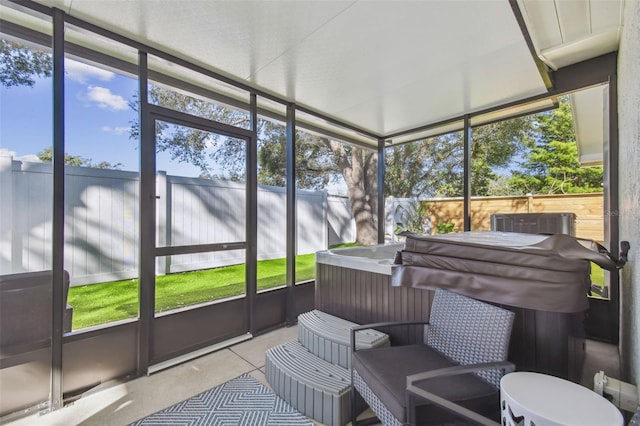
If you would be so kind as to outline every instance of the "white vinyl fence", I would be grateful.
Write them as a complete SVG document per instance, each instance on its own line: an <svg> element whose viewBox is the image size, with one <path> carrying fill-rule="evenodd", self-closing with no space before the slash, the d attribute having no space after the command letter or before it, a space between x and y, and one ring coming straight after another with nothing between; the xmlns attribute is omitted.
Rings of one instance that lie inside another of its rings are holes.
<svg viewBox="0 0 640 426"><path fill-rule="evenodd" d="M65 269L69 271L73 286L136 277L138 265L138 173L132 172L67 166L66 171L65 204ZM51 269L52 164L15 161L10 157L0 157L0 274ZM211 180L169 176L159 171L157 178L158 246L170 246L244 241L246 210L245 188L243 184ZM327 197L326 191L297 191L297 254L304 254L326 249L330 243L328 235L333 234L332 241L347 242L355 240L355 227L346 200ZM258 190L258 260L286 257L286 192L284 188L260 186ZM158 259L156 271L160 274L244 263L244 250L174 256Z"/></svg>
<svg viewBox="0 0 640 426"><path fill-rule="evenodd" d="M328 233L328 242L329 246L344 243L354 242L356 239L356 227L351 208L349 198L342 196L329 196L327 201L328 203L327 215Z"/></svg>

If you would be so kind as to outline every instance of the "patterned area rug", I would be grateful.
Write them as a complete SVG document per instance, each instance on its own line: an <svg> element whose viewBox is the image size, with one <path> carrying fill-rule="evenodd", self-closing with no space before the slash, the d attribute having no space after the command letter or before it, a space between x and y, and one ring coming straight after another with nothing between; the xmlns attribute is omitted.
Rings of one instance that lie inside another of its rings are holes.
<svg viewBox="0 0 640 426"><path fill-rule="evenodd" d="M246 373L221 385L132 423L131 426L146 425L237 425L253 426L258 425L270 426L291 425L313 425L312 421L305 417L263 385Z"/></svg>

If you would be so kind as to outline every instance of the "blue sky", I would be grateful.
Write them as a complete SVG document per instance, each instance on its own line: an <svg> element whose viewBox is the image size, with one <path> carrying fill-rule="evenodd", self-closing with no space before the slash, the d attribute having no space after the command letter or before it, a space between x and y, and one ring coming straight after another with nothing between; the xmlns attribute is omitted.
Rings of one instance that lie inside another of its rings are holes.
<svg viewBox="0 0 640 426"><path fill-rule="evenodd" d="M139 160L138 141L129 138L131 122L136 120L138 114L128 106L138 92L136 79L68 59L65 62L65 150L67 154L90 159L93 164L103 162L116 163L121 170L139 171ZM52 78L37 78L34 87L25 86L5 88L0 86L0 155L11 155L15 160L30 161L40 161L35 155L52 145ZM200 168L170 160L169 154L160 152L156 155L157 169L173 175L196 177L201 174ZM330 193L346 193L346 185L342 182L328 186Z"/></svg>
<svg viewBox="0 0 640 426"><path fill-rule="evenodd" d="M112 163L122 163L121 169L135 171L139 169L137 141L129 138L129 129L138 114L127 106L137 92L137 80L128 77L70 60L65 62L65 90L66 94L65 125L66 153L90 159L95 163L106 161ZM52 78L39 78L34 87L25 86L0 89L0 153L13 155L14 159L29 161L35 160L35 154L52 145ZM199 170L184 165L172 164L166 156L158 154L158 168L172 174L179 170L197 176Z"/></svg>

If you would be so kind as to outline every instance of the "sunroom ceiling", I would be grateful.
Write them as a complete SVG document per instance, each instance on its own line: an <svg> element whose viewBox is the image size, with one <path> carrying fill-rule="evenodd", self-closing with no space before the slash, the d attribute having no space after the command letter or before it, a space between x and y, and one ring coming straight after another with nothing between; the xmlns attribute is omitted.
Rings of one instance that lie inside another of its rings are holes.
<svg viewBox="0 0 640 426"><path fill-rule="evenodd" d="M193 0L171 1L143 0L131 1L71 0L49 0L40 3L60 8L69 14L224 74L328 116L353 125L379 136L387 135L542 93L546 90L508 1L197 1Z"/></svg>

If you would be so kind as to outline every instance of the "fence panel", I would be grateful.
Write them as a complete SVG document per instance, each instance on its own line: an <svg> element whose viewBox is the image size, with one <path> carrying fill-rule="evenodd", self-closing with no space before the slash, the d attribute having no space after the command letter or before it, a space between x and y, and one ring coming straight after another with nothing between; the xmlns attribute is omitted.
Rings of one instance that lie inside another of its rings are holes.
<svg viewBox="0 0 640 426"><path fill-rule="evenodd" d="M330 246L338 244L354 242L356 239L356 228L351 209L350 203L348 197L332 196L327 196L327 217L328 239L328 245Z"/></svg>
<svg viewBox="0 0 640 426"><path fill-rule="evenodd" d="M138 192L138 173L67 166L65 170L65 243L64 266L72 275L74 285L130 278L137 276ZM3 171L3 199L7 200L3 213L1 234L2 246L0 274L43 270L51 268L52 180L51 164L11 161L11 176ZM8 163L4 156L1 160L5 170ZM7 212L7 205L11 206L11 212ZM6 185L5 179L10 180L10 185Z"/></svg>
<svg viewBox="0 0 640 426"><path fill-rule="evenodd" d="M296 215L297 223L296 227L297 239L296 254L309 254L317 251L326 249L328 245L327 229L326 225L327 221L327 197L325 191L312 191L298 190L296 197Z"/></svg>
<svg viewBox="0 0 640 426"><path fill-rule="evenodd" d="M138 253L138 173L132 172L66 166L65 172L65 268L71 273L74 285L131 278L137 277Z"/></svg>
<svg viewBox="0 0 640 426"><path fill-rule="evenodd" d="M12 208L11 223L2 219L2 238L10 241L11 248L10 253L3 253L1 257L10 259L9 273L13 273L51 269L52 203L52 171L50 165L15 162L11 163L13 192L9 196Z"/></svg>
<svg viewBox="0 0 640 426"><path fill-rule="evenodd" d="M257 240L258 248L258 260L264 260L282 258L286 256L286 238L282 237L286 235L286 188L279 187L263 186L259 185L257 194L258 198L258 236Z"/></svg>
<svg viewBox="0 0 640 426"><path fill-rule="evenodd" d="M167 192L165 199L169 204L166 228L168 245L175 246L245 241L246 206L245 199L245 186L238 183L204 179L167 176ZM234 251L213 252L174 256L167 260L168 272L179 272L244 263L245 258L243 249Z"/></svg>
<svg viewBox="0 0 640 426"><path fill-rule="evenodd" d="M138 242L139 174L132 172L67 166L65 170L65 267L70 273L72 286L138 277ZM3 155L0 159L1 192L2 202L0 206L0 274L5 274L50 269L51 255L52 169L50 164L15 161ZM245 241L245 185L237 183L169 176L159 171L158 176L157 226L159 246ZM286 192L284 188L260 186L258 190L258 260L286 257ZM327 248L327 197L325 191L297 191L297 252L303 255ZM158 258L156 271L161 274L245 263L244 249L224 252L204 253Z"/></svg>
<svg viewBox="0 0 640 426"><path fill-rule="evenodd" d="M65 196L65 267L71 274L72 285L110 281L136 277L138 266L138 210L139 206L138 173L132 172L67 166ZM5 274L50 269L51 253L52 170L50 164L13 161L11 157L0 157L0 218L0 274ZM245 184L171 176L158 172L158 246L245 241ZM545 195L526 197L473 197L471 201L472 230L489 229L491 213L573 212L577 215L576 228L577 236L603 241L603 198L600 194ZM347 197L327 196L325 191L301 191L297 191L297 254L313 253L335 244L355 241L356 229ZM286 192L284 188L260 186L258 190L258 260L286 257ZM244 250L204 253L158 259L158 273L176 272L244 263ZM432 225L442 222L456 222L458 230L462 228L462 199L427 199ZM393 238L396 206L409 201L390 197L386 201L385 225L388 240Z"/></svg>
<svg viewBox="0 0 640 426"><path fill-rule="evenodd" d="M572 212L576 214L576 236L602 242L604 238L603 203L603 193L593 193L589 194L574 194L492 197L471 197L471 230L490 230L490 215L496 213L553 213ZM463 198L451 198L449 199L431 199L422 201L427 203L433 225L442 222L455 222L457 231L463 229L462 213L463 207Z"/></svg>

